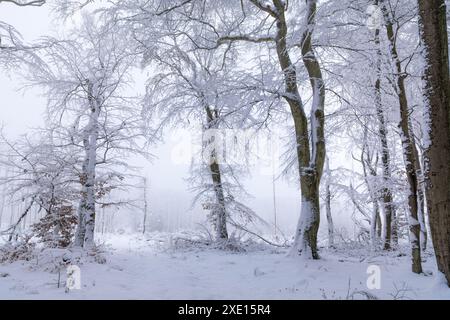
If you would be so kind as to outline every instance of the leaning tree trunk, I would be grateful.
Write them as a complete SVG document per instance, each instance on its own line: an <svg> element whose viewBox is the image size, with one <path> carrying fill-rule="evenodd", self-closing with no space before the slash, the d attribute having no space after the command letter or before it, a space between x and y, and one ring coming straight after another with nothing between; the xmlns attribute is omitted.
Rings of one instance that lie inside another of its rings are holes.
<svg viewBox="0 0 450 320"><path fill-rule="evenodd" d="M383 208L385 219L385 230L384 249L388 251L391 247L391 242L392 236L396 236L396 222L394 218L394 211L392 201L393 199L391 190L389 186L391 182L391 167L387 133L387 126L382 103L381 94L381 61L380 38L380 30L376 28L375 37L375 42L377 53L377 58L375 90L375 105L379 128L378 133L381 145L381 155L383 179L383 186L381 191Z"/></svg>
<svg viewBox="0 0 450 320"><path fill-rule="evenodd" d="M209 158L209 169L211 177L213 184L214 193L216 202L213 208L212 207L216 234L216 241L223 241L228 239L227 222L227 214L226 210L225 197L223 188L222 177L219 161L217 154L217 149L213 148L208 156ZM217 120L218 120L217 113L208 106L204 106L207 114L207 128L209 129L216 128ZM215 140L214 143L218 143Z"/></svg>
<svg viewBox="0 0 450 320"><path fill-rule="evenodd" d="M383 2L383 12L385 17L387 37L389 42L390 54L396 73L396 89L400 110L400 120L399 127L401 131L401 138L403 154L408 182L409 192L408 196L409 220L410 239L412 254L412 271L415 273L422 273L420 242L420 230L418 200L418 185L417 170L418 160L414 151L415 146L414 141L411 137L411 132L409 120L409 109L405 84L405 75L403 71L401 62L397 51L396 40L393 26L386 8Z"/></svg>
<svg viewBox="0 0 450 320"><path fill-rule="evenodd" d="M418 0L420 25L420 34L423 45L425 57L424 84L425 108L425 117L428 123L426 144L424 156L425 160L424 172L426 187L426 196L431 233L439 271L445 275L448 285L450 286L450 163L450 91L448 45L448 41L445 0Z"/></svg>

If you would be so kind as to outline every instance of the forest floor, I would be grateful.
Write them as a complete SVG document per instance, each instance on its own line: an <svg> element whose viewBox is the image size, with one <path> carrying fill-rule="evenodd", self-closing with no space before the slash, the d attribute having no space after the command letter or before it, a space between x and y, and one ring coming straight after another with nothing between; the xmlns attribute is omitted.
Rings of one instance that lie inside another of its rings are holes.
<svg viewBox="0 0 450 320"><path fill-rule="evenodd" d="M263 246L247 248L246 252L230 252L207 248L186 245L179 247L173 246L171 238L160 235L146 237L125 235L105 237L102 241L106 249L103 254L107 263L86 262L80 265L81 273L81 289L66 293L64 288L65 270L58 276L58 272L44 271L43 263L37 260L17 261L11 264L0 264L0 299L365 299L369 298L386 299L450 299L450 291L435 274L435 262L430 254L426 255L424 270L430 275L417 275L410 272L409 256L397 253L374 253L368 257L365 249L335 250L321 249L322 260L311 261L288 258L285 250L268 248ZM369 266L380 266L380 289L369 289L367 283ZM58 289L58 277L61 284Z"/></svg>

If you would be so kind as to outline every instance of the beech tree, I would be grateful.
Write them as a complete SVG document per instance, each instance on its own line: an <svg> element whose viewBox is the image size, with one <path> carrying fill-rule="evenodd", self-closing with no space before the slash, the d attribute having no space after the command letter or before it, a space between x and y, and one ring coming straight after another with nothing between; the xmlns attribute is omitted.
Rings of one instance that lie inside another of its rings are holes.
<svg viewBox="0 0 450 320"><path fill-rule="evenodd" d="M313 36L317 10L317 0L307 0L304 8L306 14L302 23L303 29L296 44L288 43L288 39L292 38L294 30L288 26L292 21L288 20L291 13L297 13L300 9L292 3L289 7L287 2L279 0L264 3L258 0L249 0L240 13L236 13L237 21L244 20L249 16L253 19L255 27L243 32L230 32L221 36L216 40L219 45L231 42L243 41L253 43L265 43L274 46L278 60L279 67L284 76L284 91L277 92L288 105L294 122L299 178L301 189L301 213L292 250L292 255L303 255L315 259L319 258L317 246L317 236L320 220L319 187L325 159L324 122L325 86L320 66L313 47ZM309 77L312 95L312 99L310 115L306 114L305 105L301 97L298 82L298 73L297 68L291 56L293 46L299 48L303 63ZM276 31L272 32L269 26L273 24L276 26Z"/></svg>
<svg viewBox="0 0 450 320"><path fill-rule="evenodd" d="M397 48L397 40L396 35L400 26L401 21L397 21L394 28L395 13L390 12L388 2L383 0L380 4L384 15L386 35L388 40L388 45L390 58L394 67L393 83L395 83L395 91L398 97L398 103L400 110L400 120L399 127L401 130L401 140L405 165L409 188L408 203L409 212L410 236L412 251L412 269L414 273L422 273L420 242L420 232L421 226L419 222L419 214L423 219L423 214L420 210L419 203L419 196L420 192L417 174L421 172L415 141L412 130L410 127L409 108L405 82L406 74L400 57Z"/></svg>
<svg viewBox="0 0 450 320"><path fill-rule="evenodd" d="M424 65L424 84L425 112L424 116L428 127L426 128L425 161L424 175L425 175L427 205L434 248L437 260L438 270L444 274L450 287L450 216L449 212L450 200L450 190L449 186L450 176L450 168L449 164L450 154L450 91L448 45L448 39L446 13L446 5L444 0L418 0L420 35L423 47Z"/></svg>
<svg viewBox="0 0 450 320"><path fill-rule="evenodd" d="M32 65L27 77L30 85L44 88L49 104L49 121L55 126L61 128L60 133L66 136L67 144L72 144L84 151L79 180L81 187L81 195L78 207L78 224L75 239L75 245L85 247L93 247L94 237L97 193L96 184L99 180L97 167L104 166L129 167L119 158L129 152L145 155L138 143L142 127L138 108L136 108L137 97L128 97L123 93L130 81L130 72L135 63L135 56L127 50L119 35L110 29L103 29L90 18L85 16L81 29L76 31L76 38L62 41L49 39L41 54L45 63L38 66ZM118 173L108 174L109 178L123 180L123 175Z"/></svg>
<svg viewBox="0 0 450 320"><path fill-rule="evenodd" d="M245 163L240 165L224 152L226 138L219 130L244 129L245 116L253 104L243 99L243 90L239 88L239 81L229 64L232 54L228 50L195 50L191 39L187 41L176 35L183 32L179 28L159 41L166 43L145 56L147 62L156 65L159 72L148 83L144 109L149 123L156 126L155 132L181 124L187 128L197 125L201 126L200 150L193 152L191 186L197 193L194 202L201 201L203 208L210 211L209 218L213 226L216 241L221 242L228 240L229 235L227 224L234 224L238 219L237 214L252 214L250 210L237 200L237 194L242 192L237 172L242 174ZM171 26L165 25L169 31Z"/></svg>

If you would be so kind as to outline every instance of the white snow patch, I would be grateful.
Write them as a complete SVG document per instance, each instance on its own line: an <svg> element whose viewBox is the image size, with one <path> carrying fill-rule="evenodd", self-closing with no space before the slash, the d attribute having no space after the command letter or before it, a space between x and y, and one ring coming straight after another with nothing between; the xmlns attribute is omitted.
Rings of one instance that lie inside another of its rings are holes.
<svg viewBox="0 0 450 320"><path fill-rule="evenodd" d="M168 236L157 234L146 237L125 235L107 237L103 241L111 246L110 252L105 253L106 264L84 263L81 267L81 290L75 290L65 293L64 286L57 288L58 274L29 269L36 261L20 262L0 265L0 291L0 299L202 299L366 299L369 295L381 299L450 299L450 290L440 279L437 291L435 285L430 287L430 276L412 274L410 270L410 259L406 256L399 257L391 252L369 257L362 256L362 251L349 252L348 248L340 251L321 251L322 260L307 260L286 259L286 250L264 249L248 250L244 253L238 253L198 248L172 249L166 243ZM368 276L367 269L373 265L379 265L381 273L381 288L377 290L369 290L366 285ZM431 256L424 260L424 267L429 270L435 264ZM64 272L60 281L64 284L65 278Z"/></svg>

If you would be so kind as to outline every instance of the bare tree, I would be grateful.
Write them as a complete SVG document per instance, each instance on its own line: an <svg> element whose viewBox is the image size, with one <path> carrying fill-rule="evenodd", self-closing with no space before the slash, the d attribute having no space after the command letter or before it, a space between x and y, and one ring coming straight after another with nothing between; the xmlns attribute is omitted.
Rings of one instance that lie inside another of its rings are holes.
<svg viewBox="0 0 450 320"><path fill-rule="evenodd" d="M94 236L97 192L96 187L99 177L97 177L97 166L130 167L119 159L130 152L146 155L137 143L142 135L139 110L136 106L137 98L127 97L124 90L130 82L130 72L135 63L135 56L127 50L121 37L111 29L103 29L91 18L85 17L84 24L76 34L76 39L63 41L47 40L52 43L42 50L42 56L46 63L38 67L31 66L28 78L30 85L44 88L48 97L50 121L66 135L67 143L78 146L84 153L80 172L81 196L78 208L78 217L79 221L74 245L89 247L94 246ZM118 173L109 176L122 180L123 176Z"/></svg>
<svg viewBox="0 0 450 320"><path fill-rule="evenodd" d="M44 218L54 223L52 230L45 240L54 244L60 243L63 229L60 225L71 219L71 214L66 210L65 214L61 215L61 208L71 208L79 194L77 188L77 177L75 167L78 160L78 154L59 149L54 145L55 141L49 132L42 132L35 132L43 136L31 140L26 135L17 141L12 142L2 135L0 142L3 150L0 155L0 162L7 170L4 176L0 176L0 185L3 185L12 203L16 203L20 201L26 202L26 209L20 216L4 233L8 233L10 241L15 234L20 223L24 221L34 209L45 212Z"/></svg>
<svg viewBox="0 0 450 320"><path fill-rule="evenodd" d="M150 122L156 123L156 132L173 124L187 126L200 124L202 133L202 145L200 153L195 155L191 183L198 194L194 199L201 200L204 208L210 211L210 219L215 231L215 239L219 242L227 240L229 235L227 225L232 217L233 208L236 208L235 190L241 188L238 177L235 171L239 169L236 164L224 160L223 153L223 145L225 141L221 138L226 129L236 129L240 122L244 122L245 102L234 104L238 101L239 93L233 71L223 62L231 59L226 55L229 50L193 50L191 41L185 41L176 35L181 32L174 30L170 30L170 26L166 25L167 29L171 31L170 35L165 36L165 44L152 51L152 61L157 64L159 71L158 75L151 80L147 89L146 110ZM248 108L252 107L249 102Z"/></svg>
<svg viewBox="0 0 450 320"><path fill-rule="evenodd" d="M0 67L5 68L11 68L16 67L21 63L39 63L39 59L33 53L33 49L36 49L37 45L30 45L25 43L19 31L13 26L0 20ZM46 0L0 0L0 6L7 5L9 4L21 7L38 7L43 6L46 2Z"/></svg>
<svg viewBox="0 0 450 320"><path fill-rule="evenodd" d="M405 83L406 74L402 65L397 48L397 39L395 35L398 34L398 29L400 25L398 20L395 29L392 15L388 12L388 6L385 1L381 1L381 7L383 11L385 20L385 28L389 45L390 57L394 66L395 73L394 76L395 90L397 94L400 111L400 120L399 127L401 130L401 138L405 165L409 188L408 203L410 217L409 221L410 225L410 238L412 250L412 269L414 273L422 273L420 250L420 241L419 204L419 187L417 174L420 169L419 159L416 158L418 154L410 126L410 121L409 116L410 112L408 102Z"/></svg>
<svg viewBox="0 0 450 320"><path fill-rule="evenodd" d="M313 98L310 116L306 115L304 103L300 95L296 66L292 59L291 47L288 43L288 39L293 31L289 27L287 16L288 10L294 10L299 8L293 5L288 7L287 2L279 0L263 3L258 0L247 1L258 10L253 18L259 20L260 27L255 28L246 33L230 33L219 37L218 44L240 41L273 44L278 58L278 64L284 76L284 92L278 91L277 93L289 106L294 124L295 132L298 171L300 176L302 207L293 247L291 251L293 255L305 255L315 259L319 258L317 247L317 236L320 220L319 187L325 159L324 119L325 87L320 66L312 45L312 38L316 19L317 7L317 0L307 0L305 6L305 14L302 33L296 47L299 47L303 62L309 76ZM249 8L242 8L241 16L245 19L247 17ZM266 24L276 26L276 33L272 33Z"/></svg>

